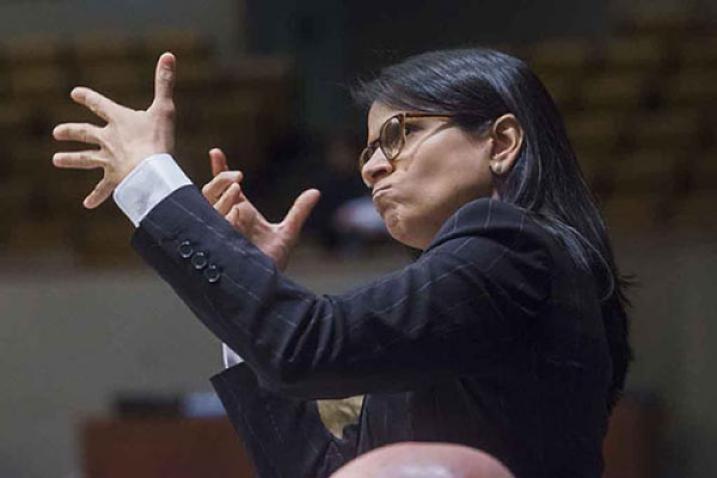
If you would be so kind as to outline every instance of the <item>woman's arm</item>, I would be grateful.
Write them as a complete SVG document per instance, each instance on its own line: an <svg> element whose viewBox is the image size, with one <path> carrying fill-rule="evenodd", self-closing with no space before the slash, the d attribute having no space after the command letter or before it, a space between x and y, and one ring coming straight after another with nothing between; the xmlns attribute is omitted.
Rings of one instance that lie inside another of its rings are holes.
<svg viewBox="0 0 717 478"><path fill-rule="evenodd" d="M154 267L212 332L242 355L264 387L297 398L333 398L372 392L404 390L458 374L488 373L494 358L513 350L527 338L528 324L537 314L549 292L549 260L543 231L518 209L494 200L480 199L467 204L449 219L427 250L415 263L368 285L342 295L317 295L292 281L277 270L273 262L226 222L191 185L177 191L156 206L137 229L132 243L145 260ZM202 252L208 259L206 266L198 269L190 256Z"/></svg>
<svg viewBox="0 0 717 478"><path fill-rule="evenodd" d="M232 349L240 353L257 374L260 382L289 394L309 398L333 398L381 390L402 390L449 375L484 372L496 354L505 353L506 345L524 339L527 323L548 294L547 255L536 226L515 208L484 198L462 208L418 261L399 272L355 292L336 296L319 296L287 279L278 271L274 263L218 213L193 186L183 186L162 199L141 222L133 241L138 251L166 279L201 320ZM160 56L155 75L155 100L146 110L130 110L87 88L74 88L72 97L108 122L104 127L70 123L57 126L53 132L56 139L78 141L101 146L87 151L57 153L53 160L58 167L104 169L104 177L85 200L86 208L97 207L145 158L174 149L174 103L172 97L176 61L170 53Z"/></svg>

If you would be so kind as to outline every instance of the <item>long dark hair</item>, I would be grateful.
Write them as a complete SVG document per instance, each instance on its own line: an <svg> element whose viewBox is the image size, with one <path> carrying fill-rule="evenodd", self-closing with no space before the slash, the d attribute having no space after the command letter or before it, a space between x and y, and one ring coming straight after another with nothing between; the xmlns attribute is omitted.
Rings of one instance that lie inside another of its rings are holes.
<svg viewBox="0 0 717 478"><path fill-rule="evenodd" d="M602 312L612 361L613 375L608 397L608 407L612 408L623 389L628 365L632 357L628 339L628 320L625 290L630 281L618 273L605 225L592 194L584 179L557 107L539 79L523 61L509 55L488 49L475 48L431 52L411 57L400 63L383 69L374 80L359 83L353 92L355 98L366 107L376 101L395 108L435 113L450 113L458 125L469 130L478 128L506 113L514 114L524 130L524 139L519 156L508 174L497 177L496 187L500 200L520 207L533 215L563 243L577 264L595 276L601 292Z"/></svg>

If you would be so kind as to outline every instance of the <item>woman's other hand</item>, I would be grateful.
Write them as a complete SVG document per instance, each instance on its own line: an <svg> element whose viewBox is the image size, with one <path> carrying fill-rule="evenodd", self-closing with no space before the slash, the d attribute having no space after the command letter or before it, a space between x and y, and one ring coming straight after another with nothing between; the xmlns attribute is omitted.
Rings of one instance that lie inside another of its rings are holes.
<svg viewBox="0 0 717 478"><path fill-rule="evenodd" d="M285 270L290 254L297 242L303 225L321 196L317 189L308 189L298 196L293 205L282 221L278 223L270 223L247 198L242 191L241 186L243 175L241 171L229 171L225 154L221 149L213 148L209 153L213 177L202 189L203 195L228 222L275 262L279 270Z"/></svg>

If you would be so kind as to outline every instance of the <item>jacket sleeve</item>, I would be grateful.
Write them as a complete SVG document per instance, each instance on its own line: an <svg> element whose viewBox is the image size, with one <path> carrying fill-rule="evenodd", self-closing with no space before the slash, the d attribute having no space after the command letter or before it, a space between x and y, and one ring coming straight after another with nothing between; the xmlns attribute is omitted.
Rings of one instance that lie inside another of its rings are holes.
<svg viewBox="0 0 717 478"><path fill-rule="evenodd" d="M301 477L326 478L341 466L355 457L357 452L358 425L345 426L342 438L336 438L326 429L320 417L315 401L285 397L259 385L253 371L245 364L239 364L214 376L211 381L221 400L234 427L241 436L254 465L257 476L263 478L287 478Z"/></svg>
<svg viewBox="0 0 717 478"><path fill-rule="evenodd" d="M492 199L479 199L461 207L443 226L433 242L415 262L396 272L342 295L317 295L282 275L270 260L217 213L193 185L179 189L156 206L143 221L133 237L133 247L162 276L208 328L243 357L255 373L260 384L283 395L309 399L343 397L365 393L403 391L426 382L468 373L474 375L489 372L497 356L516 349L515 344L525 339L527 327L549 295L550 269L544 234L528 216L516 208Z"/></svg>

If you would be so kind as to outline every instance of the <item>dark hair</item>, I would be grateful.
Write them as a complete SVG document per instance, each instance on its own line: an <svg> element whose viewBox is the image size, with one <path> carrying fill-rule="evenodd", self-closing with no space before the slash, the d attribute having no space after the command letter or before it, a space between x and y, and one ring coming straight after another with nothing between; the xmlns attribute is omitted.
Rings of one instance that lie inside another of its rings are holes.
<svg viewBox="0 0 717 478"><path fill-rule="evenodd" d="M524 62L510 55L487 49L477 48L430 52L411 57L400 63L383 69L375 80L360 83L354 90L354 97L366 107L376 101L398 109L455 115L453 120L464 129L476 129L506 113L513 113L524 130L524 139L519 156L508 174L495 178L500 200L524 209L533 215L553 234L561 240L577 265L593 274L601 290L602 313L612 361L613 374L607 404L611 409L623 389L628 365L632 357L628 339L628 325L626 289L630 281L619 274L605 226L592 194L584 179L557 107L541 82Z"/></svg>

